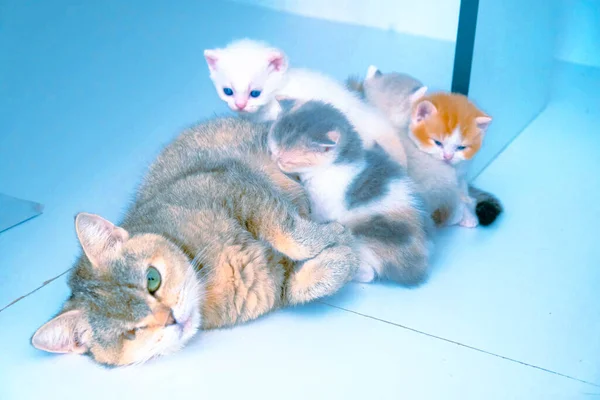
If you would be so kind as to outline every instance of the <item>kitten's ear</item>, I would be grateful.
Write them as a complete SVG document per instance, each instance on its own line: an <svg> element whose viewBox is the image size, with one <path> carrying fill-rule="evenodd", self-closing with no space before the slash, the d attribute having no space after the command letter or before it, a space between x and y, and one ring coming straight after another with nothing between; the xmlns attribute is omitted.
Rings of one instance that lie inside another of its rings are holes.
<svg viewBox="0 0 600 400"><path fill-rule="evenodd" d="M287 113L291 111L294 107L296 104L296 100L291 98L276 96L276 99L280 107L282 112Z"/></svg>
<svg viewBox="0 0 600 400"><path fill-rule="evenodd" d="M217 70L216 69L217 62L219 57L218 50L214 50L208 49L204 51L204 56L210 70L211 71Z"/></svg>
<svg viewBox="0 0 600 400"><path fill-rule="evenodd" d="M71 310L61 314L51 320L38 329L32 338L32 345L36 348L45 351L55 353L72 353L81 354L87 351L89 342L90 335L82 311L78 310Z"/></svg>
<svg viewBox="0 0 600 400"><path fill-rule="evenodd" d="M129 239L129 235L127 231L96 215L85 213L79 213L76 217L75 223L77 236L87 257L94 266L100 266L115 258L119 253L124 242Z"/></svg>
<svg viewBox="0 0 600 400"><path fill-rule="evenodd" d="M426 86L421 86L413 91L413 92L409 97L411 105L412 104L414 104L424 96L427 91L428 87Z"/></svg>
<svg viewBox="0 0 600 400"><path fill-rule="evenodd" d="M288 63L285 54L280 51L275 50L271 53L268 58L269 67L272 71L276 71L282 73L286 71L288 67Z"/></svg>
<svg viewBox="0 0 600 400"><path fill-rule="evenodd" d="M338 143L341 136L339 132L334 130L326 133L326 138L325 138L319 142L319 144L322 148L326 149L330 149L335 147Z"/></svg>
<svg viewBox="0 0 600 400"><path fill-rule="evenodd" d="M438 111L432 102L425 100L420 102L416 105L412 114L412 123L415 124L419 123L433 115Z"/></svg>
<svg viewBox="0 0 600 400"><path fill-rule="evenodd" d="M484 134L489 126L492 120L492 118L488 116L480 116L475 118L475 121L478 129L480 129L481 133Z"/></svg>
<svg viewBox="0 0 600 400"><path fill-rule="evenodd" d="M381 72L376 66L372 65L368 67L365 79L370 79L374 77L381 76L382 74Z"/></svg>

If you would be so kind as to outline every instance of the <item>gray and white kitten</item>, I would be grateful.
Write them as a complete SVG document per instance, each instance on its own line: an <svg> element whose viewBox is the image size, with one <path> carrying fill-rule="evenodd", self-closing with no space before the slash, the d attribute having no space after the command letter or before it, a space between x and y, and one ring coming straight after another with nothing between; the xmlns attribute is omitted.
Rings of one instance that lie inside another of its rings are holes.
<svg viewBox="0 0 600 400"><path fill-rule="evenodd" d="M331 105L318 101L303 102L286 100L281 102L282 113L271 128L268 141L272 156L284 173L297 175L309 196L312 218L319 222L337 221L350 229L358 243L361 265L354 280L368 283L377 277L390 279L403 284L412 285L422 282L427 277L430 241L428 235L431 222L423 207L422 202L404 168L378 146L366 149L360 137L343 113Z"/></svg>
<svg viewBox="0 0 600 400"><path fill-rule="evenodd" d="M455 170L439 162L417 148L413 140L409 136L409 126L412 114L413 105L425 94L427 87L420 81L411 75L395 72L383 73L374 66L370 66L363 81L352 78L347 81L347 85L352 89L362 94L364 99L382 111L392 122L398 131L407 155L408 173L415 182L429 210L438 224L452 224L457 215L452 215L452 210L457 210L463 193L460 189ZM475 200L475 211L479 224L486 226L494 222L503 209L499 200L491 194L469 185L468 190L469 196Z"/></svg>

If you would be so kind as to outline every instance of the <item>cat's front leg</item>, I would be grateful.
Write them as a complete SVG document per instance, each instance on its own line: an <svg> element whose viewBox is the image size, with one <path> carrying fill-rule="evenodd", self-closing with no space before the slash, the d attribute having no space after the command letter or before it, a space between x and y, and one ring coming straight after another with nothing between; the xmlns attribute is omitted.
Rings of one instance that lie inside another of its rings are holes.
<svg viewBox="0 0 600 400"><path fill-rule="evenodd" d="M460 209L458 213L457 213L460 219L458 223L461 227L473 228L478 226L479 222L477 217L475 213L475 208L476 202L469 194L468 187L468 183L464 177L459 178L460 199Z"/></svg>
<svg viewBox="0 0 600 400"><path fill-rule="evenodd" d="M463 203L462 207L463 209L462 218L459 223L460 226L469 228L473 228L477 227L479 223L477 217L472 208L471 204L465 204Z"/></svg>
<svg viewBox="0 0 600 400"><path fill-rule="evenodd" d="M459 180L460 190L460 201L462 209L462 217L460 220L459 225L463 227L472 228L477 227L479 223L478 219L475 212L476 201L469 194L468 183L464 177Z"/></svg>
<svg viewBox="0 0 600 400"><path fill-rule="evenodd" d="M243 212L249 217L246 223L257 236L272 245L276 250L295 261L301 261L314 258L324 250L331 247L352 242L352 235L340 224L336 222L321 224L300 216L294 206L285 199L273 195L273 198L257 207L253 206Z"/></svg>
<svg viewBox="0 0 600 400"><path fill-rule="evenodd" d="M478 226L479 222L474 210L475 210L476 201L468 195L468 186L465 180L463 185L461 185L461 189L464 189L461 194L460 205L462 212L460 213L462 216L459 223L460 226L469 228L473 228Z"/></svg>

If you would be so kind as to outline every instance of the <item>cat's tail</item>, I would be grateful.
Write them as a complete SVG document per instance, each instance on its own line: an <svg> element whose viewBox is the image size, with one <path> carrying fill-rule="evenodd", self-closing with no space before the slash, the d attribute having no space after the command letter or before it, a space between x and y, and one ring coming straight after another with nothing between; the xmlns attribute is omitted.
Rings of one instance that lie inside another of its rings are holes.
<svg viewBox="0 0 600 400"><path fill-rule="evenodd" d="M351 91L356 93L360 95L361 97L364 96L364 84L363 86L364 81L362 79L355 75L348 77L345 83L346 83L346 87Z"/></svg>
<svg viewBox="0 0 600 400"><path fill-rule="evenodd" d="M469 188L469 194L476 202L475 212L479 221L479 225L486 226L491 225L504 210L500 200L492 194L470 185Z"/></svg>
<svg viewBox="0 0 600 400"><path fill-rule="evenodd" d="M350 76L346 81L346 87L351 91L358 93L363 98L365 94L364 85L365 80L369 80L375 77L383 75L381 72L376 66L372 65L368 67L365 78L361 78L355 75ZM409 77L413 80L415 78Z"/></svg>

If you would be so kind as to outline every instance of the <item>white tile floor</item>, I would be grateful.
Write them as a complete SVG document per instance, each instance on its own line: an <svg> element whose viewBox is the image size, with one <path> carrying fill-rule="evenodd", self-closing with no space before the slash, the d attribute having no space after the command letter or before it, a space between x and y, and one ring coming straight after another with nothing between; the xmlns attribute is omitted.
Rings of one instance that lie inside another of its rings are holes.
<svg viewBox="0 0 600 400"><path fill-rule="evenodd" d="M55 309L55 303L67 294L63 278L0 313L0 326L11 328L2 330L3 355L0 359L2 399L35 399L44 393L52 398L71 399L139 398L157 399L184 396L189 397L227 399L241 398L254 399L492 399L571 399L599 392L598 388L422 335L388 324L319 304L281 311L251 323L228 330L208 332L199 336L181 352L140 367L108 370L98 367L81 356L52 356L41 354L30 347L26 339Z"/></svg>
<svg viewBox="0 0 600 400"><path fill-rule="evenodd" d="M385 284L351 285L323 303L281 311L234 329L202 333L181 352L137 368L106 370L81 357L44 355L28 345L31 334L55 312L68 293L64 275L0 312L0 399L61 398L158 398L182 395L204 398L320 398L501 399L586 399L600 397L600 312L596 287L600 286L600 248L594 244L596 223L600 215L598 170L600 72L566 65L560 67L553 102L477 180L479 185L496 193L506 205L506 215L491 229L449 229L440 234L434 274L427 284L413 291ZM99 40L71 51L91 49L71 70L61 72L57 58L50 59L50 72L27 63L28 55L16 54L28 75L15 75L10 101L0 95L1 108L11 117L0 121L11 134L2 138L0 157L9 168L0 168L3 191L45 203L45 214L0 235L0 309L66 270L78 252L72 221L76 211L93 211L117 220L145 166L170 135L189 122L222 111L207 80L200 52L210 40L196 37L175 50L167 44L192 34L186 24L194 21L193 12L154 9L154 14L138 16L121 4L115 12L123 21L134 14L139 24L138 36L150 35L151 41L129 39L109 52ZM38 26L27 39L34 50L64 53L72 50L50 46L41 39L48 33ZM73 6L60 26L79 21L81 30L99 15ZM314 61L315 67L339 71L360 70L362 62L353 66ZM312 31L328 28L327 23L286 17L288 27L314 23ZM445 74L430 68L419 75L443 88ZM270 15L247 7L244 17L265 22ZM308 63L311 48L289 45ZM118 57L140 59L138 64L119 68ZM219 30L209 42L224 43L229 33ZM413 72L410 65L388 60L390 67ZM115 35L125 24L106 28L99 33ZM345 36L366 38L349 26ZM178 27L159 36L162 26ZM320 48L321 61L332 56ZM268 36L251 25L252 34ZM156 31L142 29L152 21ZM73 56L61 54L63 64ZM225 5L218 13L231 14ZM50 21L52 10L42 10Z"/></svg>
<svg viewBox="0 0 600 400"><path fill-rule="evenodd" d="M557 79L571 86L571 94L559 91L546 109L477 179L476 183L498 195L508 211L494 229L470 231L456 228L444 234L436 263L437 270L428 284L414 291L398 289L389 285L351 286L327 302L332 305L380 318L570 376L600 384L600 308L598 293L600 285L600 249L597 244L597 224L600 219L600 157L598 151L600 140L598 106L600 102L600 71L564 65L559 67Z"/></svg>

